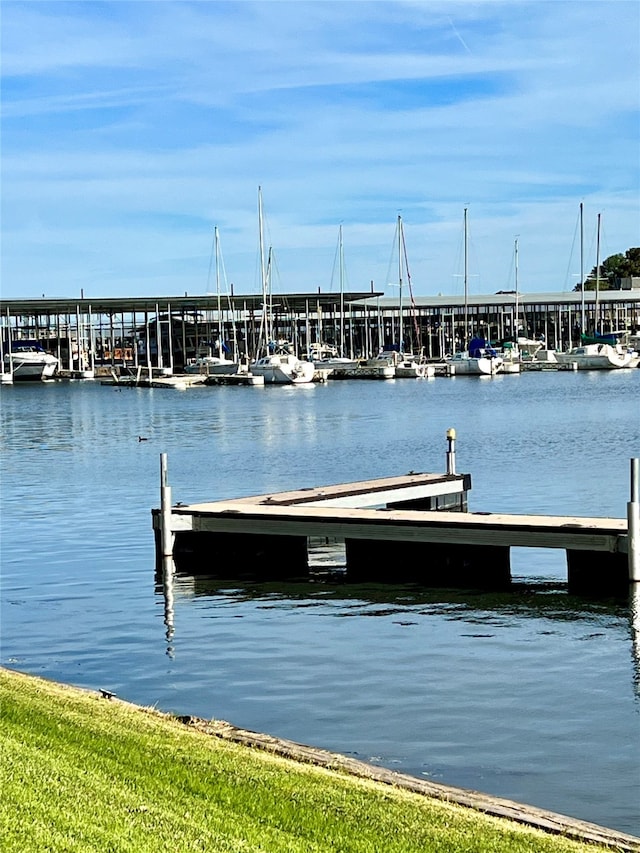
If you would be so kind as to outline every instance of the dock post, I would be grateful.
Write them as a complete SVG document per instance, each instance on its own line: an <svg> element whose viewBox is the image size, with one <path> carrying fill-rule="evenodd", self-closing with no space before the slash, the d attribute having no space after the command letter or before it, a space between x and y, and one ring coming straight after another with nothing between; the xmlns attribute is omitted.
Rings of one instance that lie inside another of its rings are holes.
<svg viewBox="0 0 640 853"><path fill-rule="evenodd" d="M632 458L630 468L631 481L630 486L630 500L627 505L628 529L628 556L629 582L640 583L640 458Z"/></svg>
<svg viewBox="0 0 640 853"><path fill-rule="evenodd" d="M456 471L455 452L455 448L456 432L454 428L448 428L446 435L448 443L448 447L446 455L446 466L448 475L455 475Z"/></svg>
<svg viewBox="0 0 640 853"><path fill-rule="evenodd" d="M167 482L167 454L162 452L160 456L161 472L161 502L160 523L161 543L162 557L170 557L173 553L174 535L172 531L171 516L171 488Z"/></svg>

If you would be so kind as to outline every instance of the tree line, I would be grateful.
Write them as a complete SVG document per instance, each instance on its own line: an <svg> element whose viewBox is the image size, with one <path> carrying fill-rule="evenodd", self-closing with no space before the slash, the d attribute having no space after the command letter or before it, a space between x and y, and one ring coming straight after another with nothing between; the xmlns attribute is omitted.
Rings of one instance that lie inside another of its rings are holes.
<svg viewBox="0 0 640 853"><path fill-rule="evenodd" d="M595 265L583 283L576 284L574 291L589 290L595 290L597 281L599 290L620 290L622 279L633 277L640 277L640 247L634 247L627 250L624 254L620 253L609 256L600 264L599 272Z"/></svg>

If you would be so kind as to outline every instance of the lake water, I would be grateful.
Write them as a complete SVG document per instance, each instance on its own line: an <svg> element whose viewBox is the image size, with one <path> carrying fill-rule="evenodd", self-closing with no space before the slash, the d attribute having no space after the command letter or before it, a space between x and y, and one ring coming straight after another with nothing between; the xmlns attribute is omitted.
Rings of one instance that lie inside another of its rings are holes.
<svg viewBox="0 0 640 853"><path fill-rule="evenodd" d="M445 468L446 429L457 428L457 470L472 474L471 510L624 517L629 493L629 458L640 455L640 370L377 382L339 382L307 387L156 389L120 389L93 383L53 383L2 387L1 526L2 591L1 664L87 688L109 688L126 700L184 714L226 719L236 725L312 744L415 775L515 799L640 835L640 608L637 600L592 602L570 598L563 589L566 571L562 552L517 550L513 555L513 576L531 584L506 595L465 594L394 586L217 584L205 578L176 577L170 612L161 586L156 586L150 510L159 504L159 455L166 451L174 501L188 502Z"/></svg>

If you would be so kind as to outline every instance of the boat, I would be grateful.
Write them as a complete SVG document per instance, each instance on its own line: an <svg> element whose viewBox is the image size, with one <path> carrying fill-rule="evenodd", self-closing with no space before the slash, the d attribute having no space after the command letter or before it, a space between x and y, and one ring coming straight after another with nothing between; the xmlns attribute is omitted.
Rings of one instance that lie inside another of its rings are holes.
<svg viewBox="0 0 640 853"><path fill-rule="evenodd" d="M215 272L217 307L217 317L219 337L215 342L206 344L203 352L199 352L196 357L188 360L184 367L185 373L209 376L231 375L242 372L243 365L236 359L228 357L229 350L222 338L223 334L220 277L220 269L223 264L222 260L218 227L214 226L214 243L213 252L215 256ZM233 347L237 353L237 342L235 336L235 320L233 326Z"/></svg>
<svg viewBox="0 0 640 853"><path fill-rule="evenodd" d="M555 350L539 347L533 354L529 355L523 356L521 364L522 369L529 371L554 370L559 368L559 364L557 359Z"/></svg>
<svg viewBox="0 0 640 853"><path fill-rule="evenodd" d="M347 349L345 341L345 314L344 287L345 269L342 224L339 228L338 247L340 302L338 326L333 329L333 339L338 343L335 345L324 341L322 333L322 313L318 311L318 330L319 340L310 344L304 358L313 363L316 370L324 373L328 376L333 376L336 371L355 371L359 366L360 360L344 354Z"/></svg>
<svg viewBox="0 0 640 853"><path fill-rule="evenodd" d="M633 367L637 366L636 354L616 342L616 333L604 334L600 328L599 292L600 264L600 240L601 214L598 214L597 221L595 295L595 319L596 327L591 335L583 332L581 336L581 344L564 352L556 352L556 358L559 365L579 370L614 369ZM584 281L582 287L584 293Z"/></svg>
<svg viewBox="0 0 640 853"><path fill-rule="evenodd" d="M394 345L390 348L385 348L375 357L366 361L364 366L371 367L382 367L387 366L391 368L390 373L394 378L426 378L435 376L435 365L427 364L422 355L419 357L411 353L400 352L398 346Z"/></svg>
<svg viewBox="0 0 640 853"><path fill-rule="evenodd" d="M264 377L265 384L305 384L313 382L316 371L313 363L297 357L291 345L285 341L274 341L271 337L272 321L270 280L271 260L271 251L269 251L268 263L265 263L263 234L263 217L261 188L259 186L258 195L260 268L262 283L263 307L259 340L267 343L262 346L263 354L256 357L249 366L251 375Z"/></svg>
<svg viewBox="0 0 640 853"><path fill-rule="evenodd" d="M409 358L404 358L395 365L395 374L396 378L431 378L435 376L435 365L428 363L423 359Z"/></svg>
<svg viewBox="0 0 640 853"><path fill-rule="evenodd" d="M415 307L412 291L402 217L399 215L397 219L398 285L399 292L398 315L398 343L388 344L384 346L376 356L363 362L366 368L376 368L381 370L383 378L424 378L435 375L435 366L427 364L422 350L420 356L405 350L404 329L403 294L403 286L405 278L408 285L412 307ZM420 338L419 333L416 325L416 339Z"/></svg>
<svg viewBox="0 0 640 853"><path fill-rule="evenodd" d="M500 355L501 355L502 363L500 372L506 374L519 374L521 370L522 357L517 344L506 342L503 346Z"/></svg>
<svg viewBox="0 0 640 853"><path fill-rule="evenodd" d="M210 355L194 358L189 360L184 369L187 374L202 374L206 376L213 375L226 375L238 372L239 367L239 363L225 358Z"/></svg>
<svg viewBox="0 0 640 853"><path fill-rule="evenodd" d="M484 338L475 337L470 341L468 349L456 352L446 359L447 366L451 375L485 375L492 376L502 371L503 359L498 353Z"/></svg>
<svg viewBox="0 0 640 853"><path fill-rule="evenodd" d="M10 351L4 355L4 365L5 371L10 373L14 381L37 381L51 378L55 373L58 367L58 359L45 351L38 340L12 340Z"/></svg>
<svg viewBox="0 0 640 853"><path fill-rule="evenodd" d="M206 354L190 359L184 367L185 373L192 374L202 374L206 376L213 375L227 375L239 372L241 365L237 360L230 359L226 356L224 344L220 341L216 341L213 348L209 347ZM217 351L219 355L213 355L213 350Z"/></svg>
<svg viewBox="0 0 640 853"><path fill-rule="evenodd" d="M469 334L468 289L468 230L467 207L464 211L464 334L463 345L461 349L445 357L447 371L452 375L487 375L492 376L502 371L503 358L497 351L485 338L478 335L472 337L467 347L464 345Z"/></svg>
<svg viewBox="0 0 640 853"><path fill-rule="evenodd" d="M305 353L305 360L311 362L317 370L329 371L330 376L334 370L346 370L358 368L358 360L352 358L340 356L338 348L332 345L325 343L312 343L307 353Z"/></svg>
<svg viewBox="0 0 640 853"><path fill-rule="evenodd" d="M282 347L277 347L275 351L256 359L250 366L250 373L255 376L263 376L265 384L298 384L309 383L313 381L316 370L313 363L299 359L295 354Z"/></svg>
<svg viewBox="0 0 640 853"><path fill-rule="evenodd" d="M395 378L395 366L385 363L375 363L375 358L358 362L356 368L335 368L331 374L331 379L363 379L386 380Z"/></svg>
<svg viewBox="0 0 640 853"><path fill-rule="evenodd" d="M531 341L518 335L520 326L519 315L519 266L518 261L519 253L518 249L519 243L516 236L514 244L515 295L513 323L513 336L511 340L503 342L501 352L502 362L501 373L508 374L519 374L521 371L521 365L523 357L523 353L529 351L521 348L521 342L530 349ZM540 348L541 343L537 342L536 349Z"/></svg>
<svg viewBox="0 0 640 853"><path fill-rule="evenodd" d="M636 356L632 353L607 343L588 343L572 348L565 352L556 352L556 359L559 365L571 366L575 365L575 369L584 369L588 370L601 369L615 369L633 367L637 364Z"/></svg>

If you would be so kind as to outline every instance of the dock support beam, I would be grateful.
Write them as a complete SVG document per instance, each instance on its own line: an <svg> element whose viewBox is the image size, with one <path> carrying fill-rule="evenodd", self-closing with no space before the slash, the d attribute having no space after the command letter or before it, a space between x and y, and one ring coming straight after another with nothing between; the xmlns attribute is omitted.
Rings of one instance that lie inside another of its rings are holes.
<svg viewBox="0 0 640 853"><path fill-rule="evenodd" d="M633 583L640 583L640 458L632 458L630 469L630 500L627 505L628 531L628 559L629 581Z"/></svg>
<svg viewBox="0 0 640 853"><path fill-rule="evenodd" d="M178 571L196 575L205 575L229 580L236 579L258 581L281 581L308 577L308 549L306 536L300 536L223 532L183 532L177 531L174 549L174 560Z"/></svg>
<svg viewBox="0 0 640 853"><path fill-rule="evenodd" d="M168 484L167 465L167 453L162 453L160 457L161 483L161 504L160 521L161 557L169 557L173 555L174 535L172 530L171 507L171 488Z"/></svg>
<svg viewBox="0 0 640 853"><path fill-rule="evenodd" d="M423 543L403 541L345 539L347 581L354 583L415 583L434 588L454 588L496 590L508 590L511 584L510 563L510 547L502 546Z"/></svg>

